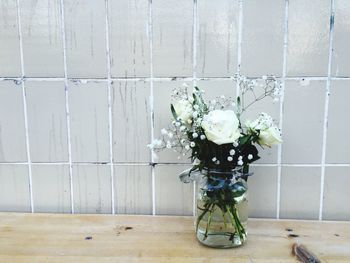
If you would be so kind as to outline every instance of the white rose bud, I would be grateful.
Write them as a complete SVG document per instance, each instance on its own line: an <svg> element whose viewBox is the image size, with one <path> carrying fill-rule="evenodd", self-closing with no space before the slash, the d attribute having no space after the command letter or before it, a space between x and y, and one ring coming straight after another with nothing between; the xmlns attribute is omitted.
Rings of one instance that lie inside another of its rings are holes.
<svg viewBox="0 0 350 263"><path fill-rule="evenodd" d="M179 119L180 119L184 122L186 122L191 118L192 114L192 107L191 103L187 100L186 99L182 99L173 104L176 113Z"/></svg>

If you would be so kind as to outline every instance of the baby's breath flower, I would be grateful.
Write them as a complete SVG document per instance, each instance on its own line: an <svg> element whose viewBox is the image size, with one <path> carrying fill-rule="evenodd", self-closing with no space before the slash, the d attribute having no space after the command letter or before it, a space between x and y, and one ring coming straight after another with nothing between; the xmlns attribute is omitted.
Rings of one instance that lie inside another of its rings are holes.
<svg viewBox="0 0 350 263"><path fill-rule="evenodd" d="M188 150L190 149L190 147L187 143L187 145L185 145L185 149Z"/></svg>
<svg viewBox="0 0 350 263"><path fill-rule="evenodd" d="M192 135L192 136L194 139L198 137L198 133L194 132Z"/></svg>
<svg viewBox="0 0 350 263"><path fill-rule="evenodd" d="M234 154L235 156L235 150L233 149L231 149L229 153L229 154L233 156Z"/></svg>
<svg viewBox="0 0 350 263"><path fill-rule="evenodd" d="M195 147L196 143L195 145L195 142L191 142L190 145L192 148Z"/></svg>
<svg viewBox="0 0 350 263"><path fill-rule="evenodd" d="M233 162L233 159L230 155L229 157L228 155L227 160L231 162L232 160Z"/></svg>
<svg viewBox="0 0 350 263"><path fill-rule="evenodd" d="M252 160L253 159L253 155L251 154L248 155L248 160Z"/></svg>
<svg viewBox="0 0 350 263"><path fill-rule="evenodd" d="M236 163L241 166L243 165L243 161L241 160L240 160Z"/></svg>
<svg viewBox="0 0 350 263"><path fill-rule="evenodd" d="M213 162L216 162L217 160L216 156L215 158L214 156L212 159Z"/></svg>
<svg viewBox="0 0 350 263"><path fill-rule="evenodd" d="M201 136L200 134L200 139L203 140L207 139L206 138L206 137L203 133Z"/></svg>
<svg viewBox="0 0 350 263"><path fill-rule="evenodd" d="M239 155L238 160L242 160L243 158L244 157L240 156Z"/></svg>

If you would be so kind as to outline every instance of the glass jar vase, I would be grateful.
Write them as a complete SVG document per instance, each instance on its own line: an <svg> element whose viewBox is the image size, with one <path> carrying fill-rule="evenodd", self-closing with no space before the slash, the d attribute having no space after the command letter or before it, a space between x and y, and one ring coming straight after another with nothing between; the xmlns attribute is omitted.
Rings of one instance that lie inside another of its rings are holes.
<svg viewBox="0 0 350 263"><path fill-rule="evenodd" d="M199 242L207 246L219 248L229 248L243 245L247 237L247 233L246 229L248 214L248 207L247 176L236 170L204 169L196 175L197 203L196 216L195 223L196 235Z"/></svg>

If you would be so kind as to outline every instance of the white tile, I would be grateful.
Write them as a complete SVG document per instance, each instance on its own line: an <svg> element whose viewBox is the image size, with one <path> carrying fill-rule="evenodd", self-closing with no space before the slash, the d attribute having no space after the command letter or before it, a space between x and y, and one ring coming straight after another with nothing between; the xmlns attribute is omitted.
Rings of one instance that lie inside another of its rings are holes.
<svg viewBox="0 0 350 263"><path fill-rule="evenodd" d="M301 81L287 81L286 84L285 91L283 129L282 128L283 135L282 158L282 163L320 163L322 154L324 115L326 85L326 81Z"/></svg>
<svg viewBox="0 0 350 263"><path fill-rule="evenodd" d="M192 56L193 14L193 1L181 0L169 0L165 1L157 0L152 0L153 12L153 52L154 76L160 77L173 76L192 76Z"/></svg>
<svg viewBox="0 0 350 263"><path fill-rule="evenodd" d="M65 102L65 89L64 82L59 81L57 82L46 82L28 81L26 84L27 98L28 116L31 157L31 162L63 162L68 161L68 146Z"/></svg>
<svg viewBox="0 0 350 263"><path fill-rule="evenodd" d="M110 167L106 165L74 165L73 168L73 180L74 202L75 213L111 213L111 194L110 171Z"/></svg>
<svg viewBox="0 0 350 263"><path fill-rule="evenodd" d="M71 213L70 196L69 165L33 165L32 168L33 194L33 198L35 206L35 212L43 212L66 213Z"/></svg>
<svg viewBox="0 0 350 263"><path fill-rule="evenodd" d="M264 218L276 218L277 196L277 167L271 167L251 166L249 171L255 173L248 180L248 197L249 203L248 207L249 211L249 217Z"/></svg>
<svg viewBox="0 0 350 263"><path fill-rule="evenodd" d="M238 23L238 1L229 1L231 0L217 1L206 0L197 2L198 8L198 27L197 31L198 35L197 50L197 76L204 77L216 77L233 76L237 69Z"/></svg>
<svg viewBox="0 0 350 263"><path fill-rule="evenodd" d="M151 124L150 101L150 86L149 82L122 82L113 82L113 142L114 162L150 162L150 151L146 146L151 140L150 128Z"/></svg>
<svg viewBox="0 0 350 263"><path fill-rule="evenodd" d="M114 168L114 181L116 205L116 212L119 214L152 214L152 191L151 166L124 166L126 165L120 166L115 165Z"/></svg>
<svg viewBox="0 0 350 263"><path fill-rule="evenodd" d="M109 149L108 106L108 100L107 83L102 83L89 82L84 84L80 83L70 83L69 88L70 92L69 93L71 130L72 148L72 160L78 162L108 162L110 158L109 155Z"/></svg>
<svg viewBox="0 0 350 263"><path fill-rule="evenodd" d="M318 1L317 3L313 1L295 0L293 1L289 1L289 20L288 24L289 28L288 37L287 66L287 76L326 76L327 74L329 50L329 34L330 28L329 24L331 7L330 8L331 1Z"/></svg>
<svg viewBox="0 0 350 263"><path fill-rule="evenodd" d="M193 209L193 188L192 184L185 184L180 181L178 174L190 166L178 165L168 165L166 166L156 166L155 172L155 176L156 206L156 214L167 215L192 215Z"/></svg>
<svg viewBox="0 0 350 263"><path fill-rule="evenodd" d="M350 167L326 167L324 187L323 218L325 220L350 220L350 211L349 206L350 194L349 190L350 178Z"/></svg>
<svg viewBox="0 0 350 263"><path fill-rule="evenodd" d="M20 1L20 9L22 30L24 61L25 73L27 77L64 77L63 54L62 29L62 24L60 12L60 1L58 0L47 1L43 0L28 0L26 1Z"/></svg>
<svg viewBox="0 0 350 263"><path fill-rule="evenodd" d="M350 76L350 65L349 67L350 53L349 49L350 43L349 35L350 33L350 22L349 18L350 14L350 2L346 0L334 0L335 6L335 18L334 22L333 45L332 70L332 75L337 76Z"/></svg>
<svg viewBox="0 0 350 263"><path fill-rule="evenodd" d="M327 135L326 158L326 163L350 163L350 138L347 134L347 132L350 128L350 126L347 120L349 119L350 106L349 101L350 91L349 87L350 81L346 80L347 81L332 81L331 85L331 89L329 102L328 125Z"/></svg>
<svg viewBox="0 0 350 263"><path fill-rule="evenodd" d="M30 195L29 191L28 168L26 165L12 165L0 164L0 211L5 212L5 211L12 212L30 212Z"/></svg>
<svg viewBox="0 0 350 263"><path fill-rule="evenodd" d="M65 0L65 15L67 59L68 75L70 77L83 78L100 78L107 77L106 35L105 14L105 1L99 0Z"/></svg>
<svg viewBox="0 0 350 263"><path fill-rule="evenodd" d="M263 1L259 0L251 0L249 1L243 1L243 22L242 45L242 55L241 70L242 74L250 76L260 76L268 74L273 74L277 76L281 76L283 63L283 51L284 29L285 5L285 0L267 0Z"/></svg>
<svg viewBox="0 0 350 263"><path fill-rule="evenodd" d="M23 162L27 161L26 146L25 131L23 107L22 92L22 88L21 84L17 85L12 81L2 81L0 84L0 162Z"/></svg>
<svg viewBox="0 0 350 263"><path fill-rule="evenodd" d="M321 168L317 167L282 167L281 188L281 201L280 216L281 218L296 219L311 219L315 220L318 219L320 196L320 188Z"/></svg>
<svg viewBox="0 0 350 263"><path fill-rule="evenodd" d="M0 14L0 32L1 30L0 39L1 46L0 51L0 76L5 77L17 77L21 76L20 53L19 39L18 32L17 7L16 0L1 1Z"/></svg>
<svg viewBox="0 0 350 263"><path fill-rule="evenodd" d="M149 13L149 0L137 0L133 1L125 0L119 0L117 1L109 1L109 10L110 42L111 68L111 73L113 77L148 77L150 74L150 53L148 27Z"/></svg>

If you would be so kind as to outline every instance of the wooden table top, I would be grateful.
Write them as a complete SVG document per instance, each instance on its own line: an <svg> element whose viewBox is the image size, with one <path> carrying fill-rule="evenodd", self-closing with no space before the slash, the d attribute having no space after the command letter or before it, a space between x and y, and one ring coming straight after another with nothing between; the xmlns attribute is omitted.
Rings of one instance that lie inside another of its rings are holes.
<svg viewBox="0 0 350 263"><path fill-rule="evenodd" d="M9 213L0 213L0 263L36 262L158 262L297 262L291 253L292 244L296 242L303 244L324 262L350 262L350 222L328 222L306 221L276 220L250 219L248 225L248 241L243 247L231 249L214 249L203 246L196 241L192 217L164 216L84 215L34 214ZM296 235L291 238L290 234Z"/></svg>

